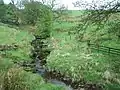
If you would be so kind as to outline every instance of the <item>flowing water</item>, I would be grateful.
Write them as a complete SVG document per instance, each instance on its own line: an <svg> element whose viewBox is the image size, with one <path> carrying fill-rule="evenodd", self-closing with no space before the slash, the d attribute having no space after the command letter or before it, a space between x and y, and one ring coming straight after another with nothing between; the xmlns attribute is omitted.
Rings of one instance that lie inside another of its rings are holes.
<svg viewBox="0 0 120 90"><path fill-rule="evenodd" d="M41 60L38 59L40 58L36 58L35 62L36 60L35 64L36 72L37 73L43 77L44 77L45 80L47 80L48 83L51 83L55 85L62 86L66 89L64 90L73 90L73 88L72 87L67 85L63 82L56 79L46 79L46 74L46 70L40 62Z"/></svg>
<svg viewBox="0 0 120 90"><path fill-rule="evenodd" d="M44 50L42 49L46 46L44 46L44 42L40 39L35 39L34 41L33 39L32 45L34 48L33 55L32 57L34 61L33 61L35 65L35 73L39 74L40 75L44 78L46 82L51 83L55 85L61 86L65 87L65 90L104 90L101 88L102 87L96 84L90 84L84 81L85 80L77 81L74 82L70 79L72 78L67 78L67 81L64 75L62 75L59 73L52 71L54 72L46 71L48 70L44 67L46 63L45 57L46 58L50 53L50 51Z"/></svg>

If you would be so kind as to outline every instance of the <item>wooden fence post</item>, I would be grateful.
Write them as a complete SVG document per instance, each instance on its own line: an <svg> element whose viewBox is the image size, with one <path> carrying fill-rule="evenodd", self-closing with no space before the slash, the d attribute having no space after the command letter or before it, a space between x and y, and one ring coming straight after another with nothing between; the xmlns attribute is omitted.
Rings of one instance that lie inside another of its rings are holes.
<svg viewBox="0 0 120 90"><path fill-rule="evenodd" d="M109 47L109 51L108 52L110 56L110 51L111 49Z"/></svg>
<svg viewBox="0 0 120 90"><path fill-rule="evenodd" d="M110 55L112 54L119 55L120 55L120 49L110 48L112 47L101 46L98 44L93 44L89 43L89 40L87 43L88 46L91 50L92 52L92 48L93 49L97 50L98 54L100 51L105 52Z"/></svg>
<svg viewBox="0 0 120 90"><path fill-rule="evenodd" d="M98 54L100 50L99 51L100 47L98 44Z"/></svg>
<svg viewBox="0 0 120 90"><path fill-rule="evenodd" d="M90 41L89 39L87 42L87 52L90 53L91 53L90 44L91 46Z"/></svg>

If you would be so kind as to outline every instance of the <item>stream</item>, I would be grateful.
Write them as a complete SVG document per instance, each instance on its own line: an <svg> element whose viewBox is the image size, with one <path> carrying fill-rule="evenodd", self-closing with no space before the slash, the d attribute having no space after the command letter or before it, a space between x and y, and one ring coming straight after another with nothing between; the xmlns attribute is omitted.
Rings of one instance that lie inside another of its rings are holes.
<svg viewBox="0 0 120 90"><path fill-rule="evenodd" d="M40 61L39 58L36 58L35 69L36 67L36 73L42 76L47 83L51 83L55 85L64 87L65 89L66 90L103 90L103 87L100 86L102 85L92 84L84 82L84 80L80 81L72 82L72 81L69 77L66 81L64 78L66 76L59 74L61 73L54 72L56 71L51 72L47 71L43 66L41 63L41 59Z"/></svg>
<svg viewBox="0 0 120 90"><path fill-rule="evenodd" d="M36 70L34 71L33 72L38 74L44 78L44 79L47 83L51 83L55 85L64 87L65 89L66 90L103 90L102 86L101 85L97 85L95 82L95 84L91 83L89 83L83 80L78 81L74 81L74 83L71 78L61 74L61 73L56 72L58 71L48 71L45 67L45 66L47 62L46 63L46 58L50 53L52 51L45 49L45 50L43 49L47 47L45 46L47 46L41 38L35 38L37 39L33 40L31 44L34 48L34 50L32 52L33 55L32 56L33 62L31 63L35 65L34 66L33 68Z"/></svg>
<svg viewBox="0 0 120 90"><path fill-rule="evenodd" d="M32 68L32 72L40 75L41 76L42 76L46 83L50 83L55 85L64 87L65 89L66 90L103 90L103 87L101 85L88 83L83 80L79 81L74 81L74 82L70 79L72 78L66 78L65 75L63 75L59 73L56 71L48 71L45 67L42 60L41 61L38 55L36 55L35 59L34 57L34 62L31 62L33 63L26 65L28 64L21 65L24 67L28 67ZM25 71L30 71L28 70L27 70Z"/></svg>
<svg viewBox="0 0 120 90"><path fill-rule="evenodd" d="M35 69L34 73L36 73L43 77L46 82L48 83L52 83L52 84L65 87L65 90L74 90L71 86L67 85L62 81L61 81L56 78L52 78L48 76L50 76L54 77L54 75L50 75L44 66L46 63L46 58L50 53L52 51L46 50L44 50L42 49L47 47L47 45L45 45L44 40L43 42L44 38L41 38L37 36L35 36L35 40L32 41L31 44L33 46L34 50L32 52L32 56L33 62L31 63L34 63L34 67Z"/></svg>
<svg viewBox="0 0 120 90"><path fill-rule="evenodd" d="M38 59L40 58L36 58L35 66L36 64L35 69L36 67L36 73L40 75L44 78L47 83L51 83L55 85L64 87L65 89L66 90L74 90L72 87L67 85L63 82L59 80L55 79L50 79L46 78L46 70L43 66L40 61L42 61Z"/></svg>

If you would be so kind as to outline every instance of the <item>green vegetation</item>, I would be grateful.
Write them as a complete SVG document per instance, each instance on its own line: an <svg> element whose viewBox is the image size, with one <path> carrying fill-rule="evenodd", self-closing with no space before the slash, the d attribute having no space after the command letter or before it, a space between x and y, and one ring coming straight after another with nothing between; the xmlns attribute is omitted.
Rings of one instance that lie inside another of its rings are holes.
<svg viewBox="0 0 120 90"><path fill-rule="evenodd" d="M113 24L106 23L104 26L104 28L99 28L101 29L97 30L97 25L90 25L87 27L85 33L84 30L80 30L79 33L75 34L73 33L69 34L69 31L74 31L78 29L72 27L74 27L74 26L63 23L62 22L63 26L59 24L59 26L60 31L61 29L60 33L58 29L56 25L55 28L55 29L52 33L51 40L52 44L51 45L54 49L50 54L47 59L47 66L50 71L56 70L64 75L65 73L66 77L68 77L72 78L73 81L85 80L88 83L100 84L105 86L107 90L118 90L120 89L119 84L120 86L119 79L120 81L119 70L119 64L118 66L119 60L119 56L106 54L107 53L90 50L88 46L87 45L89 39L90 41L90 42L95 44L97 43L101 45L118 49L120 45L118 36L114 33L119 32L119 30L117 27L115 32L112 31L115 29L114 20L110 22ZM83 38L79 36L83 34ZM112 29L111 27L110 25L112 25ZM80 28L79 26L78 30ZM110 30L110 34L109 32ZM84 35L83 33L84 31ZM79 43L78 41L79 39Z"/></svg>
<svg viewBox="0 0 120 90"><path fill-rule="evenodd" d="M68 12L69 16L78 17L76 16L80 16L85 12L82 10L69 10Z"/></svg>
<svg viewBox="0 0 120 90"><path fill-rule="evenodd" d="M68 80L68 78L72 80L72 82L78 81L85 82L85 87L87 84L92 85L96 85L103 87L103 90L120 90L120 66L119 55L107 53L90 48L90 43L96 45L96 47L101 46L112 47L110 48L120 49L120 19L118 10L119 10L118 6L115 8L111 8L107 10L103 7L99 9L87 10L80 10L82 11L74 10L66 10L62 7L55 9L56 4L54 0L49 4L49 2L42 2L31 0L20 0L17 2L11 0L11 3L7 4L4 3L4 0L0 0L0 49L0 90L65 90L65 87L64 87L46 82L46 77L44 80L39 74L33 74L31 70L35 69L34 72L41 72L37 69L45 69L44 74L45 75L46 70L53 71L57 72L64 76L64 79ZM34 68L30 68L29 72L25 71L25 66L29 65L33 65L35 64Z"/></svg>
<svg viewBox="0 0 120 90"><path fill-rule="evenodd" d="M34 38L34 36L28 32L24 31L17 30L12 28L10 28L6 25L4 26L0 26L0 39L1 37L0 42L1 48L3 48L3 50L5 46L7 47L12 46L14 48L16 45L16 49L12 49L12 48L9 50L5 51L1 51L0 53L4 55L5 53L5 56L3 57L8 58L9 58L13 60L15 62L29 61L31 60L29 56L31 53L31 51L30 51L32 47L30 44L30 43ZM2 47L3 45L4 47Z"/></svg>
<svg viewBox="0 0 120 90"><path fill-rule="evenodd" d="M32 47L30 44L30 43L34 38L34 36L30 33L26 31L17 30L12 28L7 27L7 25L2 24L0 27L0 45L1 45L0 49L3 49L3 51L0 51L0 84L0 90L64 90L64 88L62 87L56 86L48 83L48 84L46 83L42 77L36 74L30 73L31 72L26 72L18 65L14 64L14 62L20 63L23 62L28 61L30 62L32 60L29 55L30 55ZM9 48L8 46L13 46L16 45L17 47L18 48L14 50L14 48ZM6 47L8 47L6 50L4 50L6 45ZM4 48L1 46L4 45Z"/></svg>
<svg viewBox="0 0 120 90"><path fill-rule="evenodd" d="M54 29L62 30L69 29L74 26L76 26L76 24L75 23L65 22L59 22L61 23L57 22L53 22L55 23L53 25Z"/></svg>

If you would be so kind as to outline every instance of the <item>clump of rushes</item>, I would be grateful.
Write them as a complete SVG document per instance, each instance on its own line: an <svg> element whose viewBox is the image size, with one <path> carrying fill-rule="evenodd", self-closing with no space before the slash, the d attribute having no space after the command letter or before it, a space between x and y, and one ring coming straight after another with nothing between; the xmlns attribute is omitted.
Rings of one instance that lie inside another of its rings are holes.
<svg viewBox="0 0 120 90"><path fill-rule="evenodd" d="M50 84L45 83L42 77L39 76L39 75L27 72L26 72L21 68L12 68L8 70L9 71L5 73L4 78L3 90L44 90L42 89L47 90L64 90L64 88L62 87L57 86Z"/></svg>

